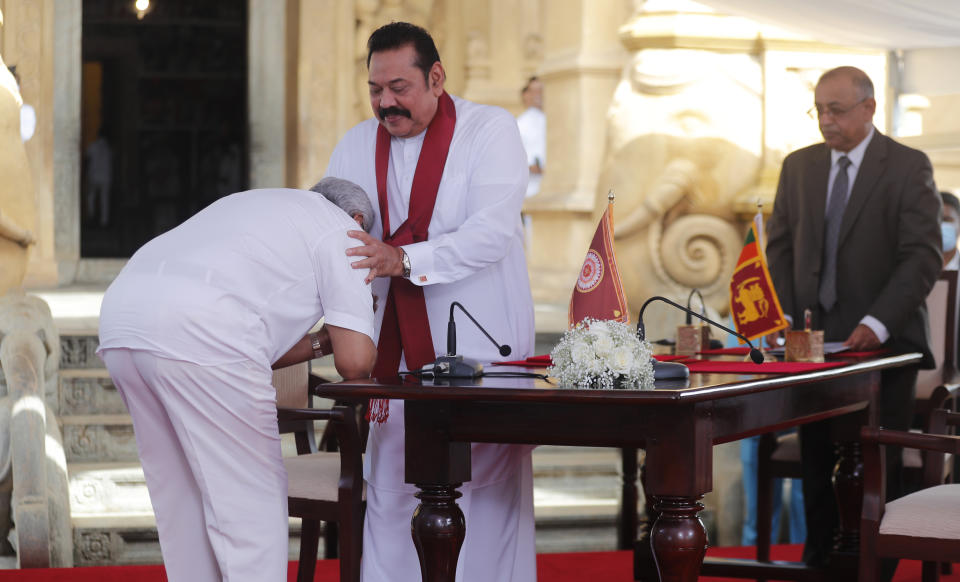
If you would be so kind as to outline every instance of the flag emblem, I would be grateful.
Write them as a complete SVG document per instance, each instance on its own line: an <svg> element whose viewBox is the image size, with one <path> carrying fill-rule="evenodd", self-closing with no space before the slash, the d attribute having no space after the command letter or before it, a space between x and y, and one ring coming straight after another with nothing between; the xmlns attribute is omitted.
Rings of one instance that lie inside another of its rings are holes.
<svg viewBox="0 0 960 582"><path fill-rule="evenodd" d="M577 290L581 292L589 292L596 288L603 277L603 263L599 255L594 249L590 249L587 254L577 282Z"/></svg>

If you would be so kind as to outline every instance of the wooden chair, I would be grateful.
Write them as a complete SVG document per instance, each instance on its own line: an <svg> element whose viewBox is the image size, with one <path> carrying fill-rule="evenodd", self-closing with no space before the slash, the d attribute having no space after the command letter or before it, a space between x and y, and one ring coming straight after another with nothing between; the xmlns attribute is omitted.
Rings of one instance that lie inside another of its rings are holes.
<svg viewBox="0 0 960 582"><path fill-rule="evenodd" d="M930 430L930 416L933 411L942 408L956 411L957 392L960 387L957 366L957 346L958 322L960 315L957 271L943 271L927 299L930 322L932 350L938 366L933 370L920 370L917 381L914 428L926 432ZM903 461L904 467L904 479L909 489L920 486L924 467L923 456L918 449L904 449ZM952 462L944 463L944 479L950 472Z"/></svg>
<svg viewBox="0 0 960 582"><path fill-rule="evenodd" d="M277 388L278 420L281 434L294 433L298 456L284 458L284 464L288 474L288 496L289 516L302 518L302 524L297 582L313 582L322 521L327 524L327 557L335 557L332 546L339 545L340 582L358 582L360 578L360 564L364 503L364 487L362 471L362 446L355 411L352 407L336 405L328 410L310 408L311 387L324 381L309 374L309 363L305 363L274 371L273 385ZM314 421L327 420L326 434L336 436L337 451L318 450L314 433Z"/></svg>
<svg viewBox="0 0 960 582"><path fill-rule="evenodd" d="M914 424L923 430L929 429L929 416L934 411L948 405L954 411L958 388L957 349L958 318L960 314L958 307L958 272L943 270L926 300L931 330L931 348L937 365L934 370L921 370L918 375L915 409L917 419ZM769 561L773 498L773 478L801 478L799 438L797 432L779 436L769 433L762 436L758 449L757 538L757 561ZM923 467L922 454L914 449L904 449L903 460L905 480L915 486L919 483ZM946 472L950 465L943 465Z"/></svg>
<svg viewBox="0 0 960 582"><path fill-rule="evenodd" d="M940 409L930 413L930 433L917 433L864 427L861 433L864 455L864 494L861 522L859 581L872 582L877 579L880 558L902 558L922 561L922 582L933 582L939 579L938 563L960 562L960 484L942 484L944 453L960 454L960 437L942 434L947 425L960 425L960 415ZM884 446L889 445L923 449L928 452L924 474L924 488L891 502L885 502Z"/></svg>

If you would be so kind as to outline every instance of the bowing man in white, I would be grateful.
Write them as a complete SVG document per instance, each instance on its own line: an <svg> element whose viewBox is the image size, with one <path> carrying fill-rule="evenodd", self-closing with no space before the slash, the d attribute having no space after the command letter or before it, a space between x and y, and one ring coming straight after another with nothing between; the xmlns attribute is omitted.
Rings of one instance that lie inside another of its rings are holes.
<svg viewBox="0 0 960 582"><path fill-rule="evenodd" d="M446 326L451 301L459 301L500 342L512 345L516 357L530 356L534 338L533 311L519 218L528 176L526 157L515 121L507 111L451 97L443 89L445 74L431 36L421 28L397 21L374 31L368 42L369 91L374 117L349 130L335 149L326 174L357 182L379 204L381 221L368 233L350 233L366 245L348 250L358 269L371 269L368 278L380 300L377 314L378 360L373 375L394 375L399 368L418 369L445 352ZM472 481L463 484L458 502L466 517L466 535L457 566L456 579L461 582L528 582L536 579L530 447L475 443L472 448ZM403 401L373 402L365 475L368 485L361 578L368 582L420 580L420 568L410 532L410 520L416 506L415 487L404 483ZM496 348L469 322L458 327L458 353L485 363L501 359Z"/></svg>
<svg viewBox="0 0 960 582"><path fill-rule="evenodd" d="M368 230L375 217L365 192L343 180L327 179L313 188L324 193L283 189L252 190L221 198L176 228L146 243L131 259L104 295L100 319L100 354L131 415L139 453L155 514L164 565L170 582L257 582L286 580L288 557L287 477L282 460L271 370L332 352L338 372L346 378L368 377L375 361L373 300L363 272L352 268L344 252L358 243L346 235L360 223ZM319 332L306 334L322 316L326 322Z"/></svg>

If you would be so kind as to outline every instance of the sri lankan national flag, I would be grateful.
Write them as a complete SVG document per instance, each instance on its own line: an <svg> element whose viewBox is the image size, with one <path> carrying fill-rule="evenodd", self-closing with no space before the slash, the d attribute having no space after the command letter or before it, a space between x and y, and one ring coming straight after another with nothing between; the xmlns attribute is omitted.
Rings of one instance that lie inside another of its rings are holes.
<svg viewBox="0 0 960 582"><path fill-rule="evenodd" d="M788 327L771 280L764 256L762 234L762 214L758 212L747 234L745 242L730 282L730 306L735 325L738 331L751 340Z"/></svg>
<svg viewBox="0 0 960 582"><path fill-rule="evenodd" d="M573 291L568 313L570 327L588 317L598 320L616 320L629 324L629 315L624 291L617 267L613 243L613 227L612 202L610 202L601 219L589 248Z"/></svg>

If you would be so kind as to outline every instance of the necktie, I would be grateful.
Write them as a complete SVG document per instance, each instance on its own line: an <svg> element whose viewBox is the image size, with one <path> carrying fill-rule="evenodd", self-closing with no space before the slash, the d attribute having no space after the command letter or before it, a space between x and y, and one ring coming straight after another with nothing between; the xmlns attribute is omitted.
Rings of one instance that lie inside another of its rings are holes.
<svg viewBox="0 0 960 582"><path fill-rule="evenodd" d="M849 181L847 169L851 163L848 157L842 155L838 160L839 168L832 187L825 219L824 257L819 290L819 298L821 305L825 311L830 311L836 303L837 297L836 283L837 255L840 229L847 200L847 194Z"/></svg>

